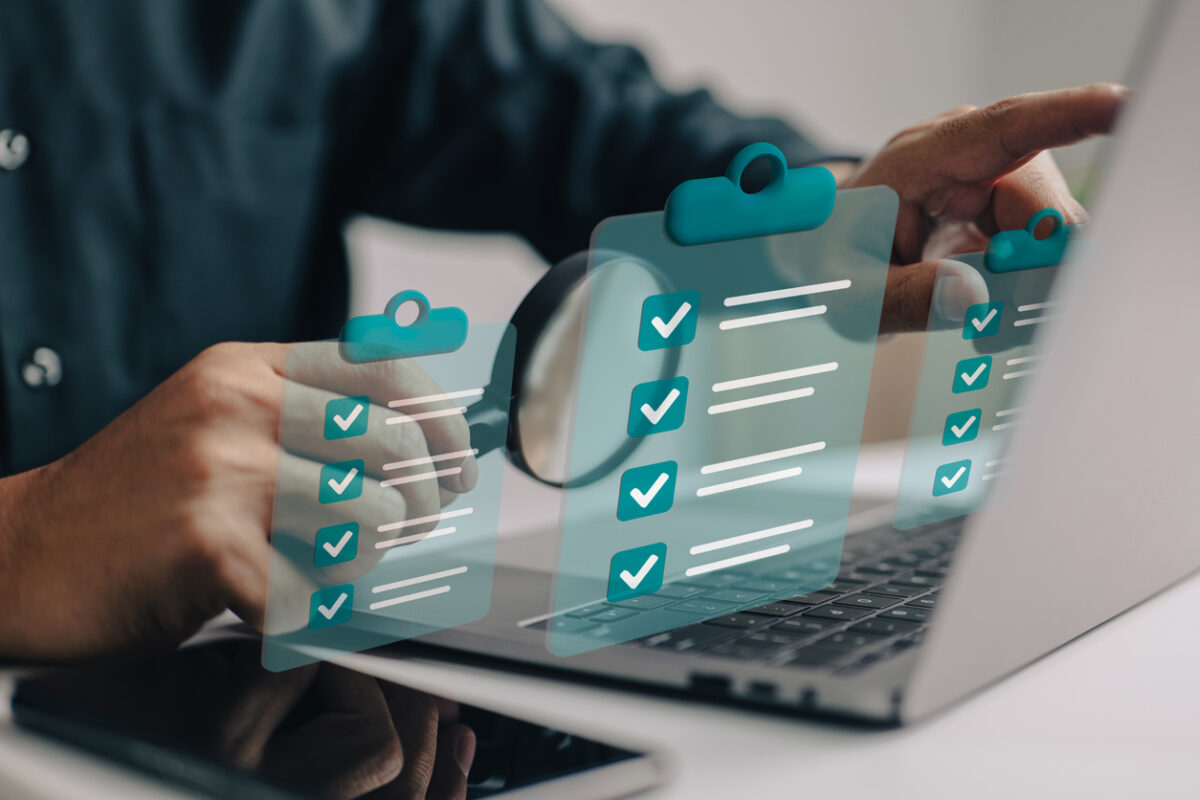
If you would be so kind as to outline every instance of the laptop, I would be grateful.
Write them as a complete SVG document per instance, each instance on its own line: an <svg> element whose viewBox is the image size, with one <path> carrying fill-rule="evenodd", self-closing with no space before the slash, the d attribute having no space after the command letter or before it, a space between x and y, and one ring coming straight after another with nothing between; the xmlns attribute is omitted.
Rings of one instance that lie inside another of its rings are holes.
<svg viewBox="0 0 1200 800"><path fill-rule="evenodd" d="M1200 515L1195 446L1200 430L1193 408L1200 382L1188 345L1200 342L1194 310L1200 287L1193 240L1196 182L1200 182L1200 105L1180 101L1191 96L1191 77L1200 73L1200 52L1192 45L1200 29L1200 4L1174 3L1158 8L1153 50L1144 53L1135 97L1124 114L1087 245L1054 288L1072 302L1044 335L1044 366L1027 396L1025 421L1011 444L1008 470L996 483L991 505L976 514L910 530L877 524L892 511L878 508L852 519L836 580L826 588L564 658L546 650L546 628L558 619L545 613L555 576L516 557L496 566L493 609L484 620L422 637L422 644L576 675L803 714L833 715L884 724L908 724L966 697L1179 581L1200 566L1200 538L1191 531ZM767 596L776 577L746 567L694 588L697 603L729 591L738 593L740 608L757 589ZM512 542L521 554L554 552L556 531L550 530ZM604 615L630 613L599 600L586 614L590 624L603 623Z"/></svg>

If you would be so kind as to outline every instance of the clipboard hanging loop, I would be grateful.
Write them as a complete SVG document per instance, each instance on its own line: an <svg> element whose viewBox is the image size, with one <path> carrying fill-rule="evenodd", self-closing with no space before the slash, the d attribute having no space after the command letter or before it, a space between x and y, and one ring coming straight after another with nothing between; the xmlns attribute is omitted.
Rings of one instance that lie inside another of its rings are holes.
<svg viewBox="0 0 1200 800"><path fill-rule="evenodd" d="M1065 224L1062 214L1056 208L1043 208L1032 215L1023 229L1002 231L994 235L989 242L985 254L985 264L992 272L1001 273L1052 266L1061 263L1069 238L1070 227ZM1039 241L1034 234L1038 226L1046 218L1054 219L1055 224L1050 234Z"/></svg>
<svg viewBox="0 0 1200 800"><path fill-rule="evenodd" d="M771 180L764 189L768 188L772 185L786 180L787 163L786 158L780 149L769 142L759 142L744 147L734 156L726 170L725 176L737 188L741 191L741 180L745 171L754 160L764 158L769 161L772 171Z"/></svg>
<svg viewBox="0 0 1200 800"><path fill-rule="evenodd" d="M828 169L817 166L789 169L783 152L772 143L760 142L745 146L733 157L724 176L685 181L674 189L666 201L663 224L667 237L676 244L687 246L809 230L820 227L832 214L837 192L836 179ZM750 194L741 189L741 177L746 168L758 158L768 158L772 167L772 179L762 190Z"/></svg>

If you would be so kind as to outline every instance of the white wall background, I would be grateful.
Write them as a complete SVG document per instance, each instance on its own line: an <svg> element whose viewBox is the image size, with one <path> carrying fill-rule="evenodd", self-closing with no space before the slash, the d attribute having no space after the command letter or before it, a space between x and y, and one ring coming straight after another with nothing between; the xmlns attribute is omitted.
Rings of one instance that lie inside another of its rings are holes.
<svg viewBox="0 0 1200 800"><path fill-rule="evenodd" d="M777 113L812 132L829 144L867 153L904 126L962 103L984 104L1008 94L1125 77L1152 0L1097 2L1093 0L860 0L843 2L790 0L551 0L578 28L597 39L634 41L646 52L665 84L682 89L704 84L735 110ZM477 319L506 318L543 267L525 244L509 237L435 234L373 220L361 220L348 229L354 278L353 313L377 312L390 293L410 286L415 274L431 298L451 298ZM918 344L903 337L880 348L869 416L868 439L903 435ZM1078 183L1096 154L1094 146L1081 146L1057 154L1069 177Z"/></svg>

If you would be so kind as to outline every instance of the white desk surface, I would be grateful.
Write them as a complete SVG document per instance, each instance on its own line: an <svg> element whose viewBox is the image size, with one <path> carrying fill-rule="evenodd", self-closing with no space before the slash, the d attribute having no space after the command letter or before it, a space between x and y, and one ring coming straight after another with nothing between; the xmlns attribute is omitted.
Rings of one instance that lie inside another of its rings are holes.
<svg viewBox="0 0 1200 800"><path fill-rule="evenodd" d="M1015 797L1200 798L1196 729L1200 719L1200 641L1195 622L1200 604L1200 577L1193 577L957 706L914 727L889 730L867 730L553 680L419 660L402 661L362 656L348 656L344 662L466 701L519 712L532 719L589 733L642 740L671 758L673 776L649 798L759 798L803 796L837 798L1010 798ZM13 729L5 705L0 715L0 798L182 797L90 757Z"/></svg>

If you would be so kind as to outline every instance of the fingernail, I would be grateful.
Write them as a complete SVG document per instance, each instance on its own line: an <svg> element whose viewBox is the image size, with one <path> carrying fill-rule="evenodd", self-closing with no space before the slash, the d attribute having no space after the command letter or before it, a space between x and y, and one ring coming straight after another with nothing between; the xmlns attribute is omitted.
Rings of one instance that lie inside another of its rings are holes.
<svg viewBox="0 0 1200 800"><path fill-rule="evenodd" d="M935 290L934 307L936 314L943 319L952 322L960 322L965 319L966 307L963 302L963 297L965 293L965 284L961 276L956 274L946 274L938 276Z"/></svg>
<svg viewBox="0 0 1200 800"><path fill-rule="evenodd" d="M947 259L940 262L936 280L933 302L935 313L945 322L960 323L965 319L967 309L972 305L988 301L990 293L986 282L980 273L966 263Z"/></svg>
<svg viewBox="0 0 1200 800"><path fill-rule="evenodd" d="M459 735L455 748L455 755L456 761L461 771L464 775L468 775L473 762L476 750L476 742L474 734L470 730L466 730Z"/></svg>
<svg viewBox="0 0 1200 800"><path fill-rule="evenodd" d="M461 472L457 475L460 492L469 492L476 486L478 479L478 466L477 461L474 456L468 456L463 462L461 466Z"/></svg>

